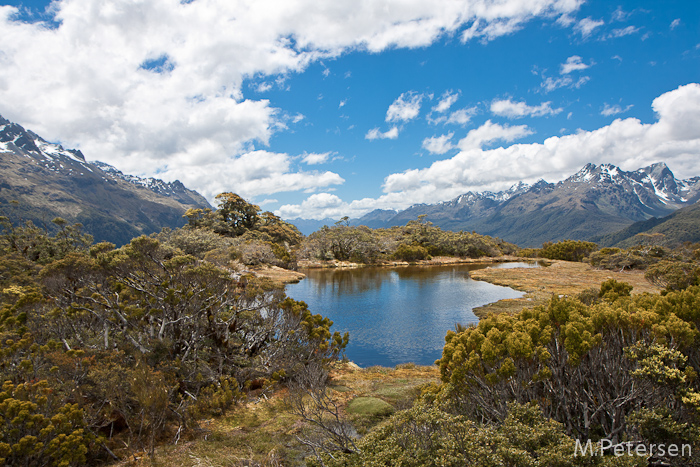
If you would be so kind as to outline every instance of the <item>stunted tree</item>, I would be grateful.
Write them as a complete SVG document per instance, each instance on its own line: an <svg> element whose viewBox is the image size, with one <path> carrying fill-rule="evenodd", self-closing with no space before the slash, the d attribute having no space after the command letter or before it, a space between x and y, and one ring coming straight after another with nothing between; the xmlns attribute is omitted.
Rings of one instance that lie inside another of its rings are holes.
<svg viewBox="0 0 700 467"><path fill-rule="evenodd" d="M163 246L155 239L143 236L118 250L110 250L108 245L99 245L93 248L91 257L83 255L71 255L48 266L42 273L42 280L48 295L56 307L55 328L61 338L72 345L91 348L135 348L148 359L157 359L167 355L169 360L177 360L193 375L199 372L214 378L224 374L233 375L240 381L281 371L292 374L297 364L338 357L348 338L330 332L331 321L318 315L312 315L306 305L286 298L283 292L271 282L250 277L236 277L229 271L187 255L177 255L176 251Z"/></svg>

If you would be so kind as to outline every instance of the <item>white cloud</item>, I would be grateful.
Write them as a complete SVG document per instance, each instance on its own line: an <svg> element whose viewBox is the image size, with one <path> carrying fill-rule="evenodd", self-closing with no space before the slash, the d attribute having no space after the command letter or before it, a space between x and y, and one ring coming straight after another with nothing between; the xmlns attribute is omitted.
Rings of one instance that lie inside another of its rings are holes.
<svg viewBox="0 0 700 467"><path fill-rule="evenodd" d="M470 149L479 148L488 143L501 140L507 142L511 142L534 133L526 125L512 126L495 124L488 120L478 128L469 131L466 137L459 141L458 147L464 151Z"/></svg>
<svg viewBox="0 0 700 467"><path fill-rule="evenodd" d="M681 22L680 18L677 18L673 20L670 25L670 29L673 30L678 26L679 26Z"/></svg>
<svg viewBox="0 0 700 467"><path fill-rule="evenodd" d="M449 110L452 106L459 98L459 93L453 93L447 90L443 95L437 105L432 108L433 112L443 113Z"/></svg>
<svg viewBox="0 0 700 467"><path fill-rule="evenodd" d="M580 56L575 55L567 58L566 62L560 65L560 75L568 74L572 72L587 69L592 65L585 64Z"/></svg>
<svg viewBox="0 0 700 467"><path fill-rule="evenodd" d="M477 113L478 111L477 107L473 107L467 108L460 109L452 113L447 120L447 123L462 125L463 126L467 124L471 121L471 117Z"/></svg>
<svg viewBox="0 0 700 467"><path fill-rule="evenodd" d="M0 96L4 116L66 146L79 148L90 158L99 158L127 172L180 179L195 189L211 194L213 186L227 186L226 172L217 168L250 153L257 145L266 145L273 134L285 130L284 112L271 106L269 101L246 98L242 92L244 80L255 79L258 91L267 91L273 81L282 89L289 74L302 72L312 63L336 57L349 50L378 52L391 48L424 47L469 25L473 37L493 38L508 33L535 17L552 18L577 11L581 2L573 0L502 1L461 0L433 3L420 0L387 0L380 2L289 0L214 0L187 2L164 0L137 2L129 0L58 0L51 3L52 24L22 22L16 18L17 8L0 5ZM161 67L141 66L163 62ZM200 171L208 177L189 175ZM299 177L290 170L287 178Z"/></svg>
<svg viewBox="0 0 700 467"><path fill-rule="evenodd" d="M603 20L594 20L588 17L581 20L574 26L574 30L580 34L585 39L589 37L595 29L605 24Z"/></svg>
<svg viewBox="0 0 700 467"><path fill-rule="evenodd" d="M276 214L286 219L299 218L312 218L321 219L331 217L339 218L345 215L342 210L345 205L341 199L336 195L328 193L318 193L310 196L299 205L292 205L288 204L280 207Z"/></svg>
<svg viewBox="0 0 700 467"><path fill-rule="evenodd" d="M605 36L605 39L622 37L633 34L637 33L640 29L634 26L628 26L628 27L617 29L613 29L611 33Z"/></svg>
<svg viewBox="0 0 700 467"><path fill-rule="evenodd" d="M302 155L302 161L309 165L313 165L320 164L328 162L329 159L332 153L330 151L325 153L310 153Z"/></svg>
<svg viewBox="0 0 700 467"><path fill-rule="evenodd" d="M494 100L491 105L490 109L493 114L510 118L521 118L529 116L537 117L549 115L555 115L561 112L564 109L560 108L553 109L551 106L551 102L545 102L537 106L530 106L523 102L515 102L509 99L503 100Z"/></svg>
<svg viewBox="0 0 700 467"><path fill-rule="evenodd" d="M347 99L343 99L345 100L340 101L339 105L339 109L343 107L347 104Z"/></svg>
<svg viewBox="0 0 700 467"><path fill-rule="evenodd" d="M582 76L576 81L568 75L566 75L559 78L553 78L549 77L544 80L541 84L541 88L546 92L550 92L559 88L564 87L574 88L578 89L587 83L591 78L587 76Z"/></svg>
<svg viewBox="0 0 700 467"><path fill-rule="evenodd" d="M603 110L599 113L604 116L610 116L615 115L629 111L634 105L627 105L624 109L619 105L613 105L611 106L605 102Z"/></svg>
<svg viewBox="0 0 700 467"><path fill-rule="evenodd" d="M268 82L261 82L256 88L256 92L261 93L263 93L268 91L272 89L272 84Z"/></svg>
<svg viewBox="0 0 700 467"><path fill-rule="evenodd" d="M635 118L617 119L610 124L593 131L579 131L574 134L550 137L541 143L519 144L491 149L482 149L475 145L460 145L461 151L453 157L433 162L428 168L414 169L388 175L383 185L384 195L377 198L368 198L341 203L334 208L339 215L359 216L374 209L404 209L415 203L433 203L451 199L468 191L498 190L508 188L519 181L532 182L542 178L554 183L574 173L587 163L611 163L619 166L624 170L633 170L661 161L666 162L680 179L700 174L700 128L696 123L700 118L700 84L692 83L666 93L653 100L652 107L657 115L656 123L646 124Z"/></svg>
<svg viewBox="0 0 700 467"><path fill-rule="evenodd" d="M366 135L365 134L365 139L372 141L378 139L395 139L398 137L399 131L397 127L393 127L386 132L382 133L378 128L374 128L368 131Z"/></svg>
<svg viewBox="0 0 700 467"><path fill-rule="evenodd" d="M630 15L630 13L624 11L621 7L622 6L618 6L618 7L612 16L612 20L615 21L621 22L622 21L626 21Z"/></svg>
<svg viewBox="0 0 700 467"><path fill-rule="evenodd" d="M412 91L401 94L390 106L387 111L385 121L388 122L405 122L414 119L419 115L423 94L418 94Z"/></svg>
<svg viewBox="0 0 700 467"><path fill-rule="evenodd" d="M577 81L569 75L574 72L587 69L595 63L585 64L580 56L576 55L567 58L566 62L560 65L560 73L562 76L558 78L546 77L541 84L541 88L545 93L550 92L562 87L579 88L585 84L591 79L587 76L581 76Z"/></svg>
<svg viewBox="0 0 700 467"><path fill-rule="evenodd" d="M344 179L334 172L326 171L311 171L293 170L292 165L292 157L286 154L258 150L219 160L208 160L199 166L191 166L176 163L191 155L184 153L173 154L172 165L168 165L168 175L183 182L187 186L202 186L200 193L212 200L216 194L226 191L233 191L246 198L282 192L299 191L311 189L315 190L344 183ZM207 157L211 148L201 148L202 153Z"/></svg>
<svg viewBox="0 0 700 467"><path fill-rule="evenodd" d="M564 27L568 27L572 24L576 22L576 19L570 15L566 14L562 14L557 20L556 23Z"/></svg>
<svg viewBox="0 0 700 467"><path fill-rule="evenodd" d="M424 139L422 143L422 147L428 151L433 154L443 154L449 151L454 147L451 141L454 134L450 132L449 134L438 136L440 137L432 137Z"/></svg>

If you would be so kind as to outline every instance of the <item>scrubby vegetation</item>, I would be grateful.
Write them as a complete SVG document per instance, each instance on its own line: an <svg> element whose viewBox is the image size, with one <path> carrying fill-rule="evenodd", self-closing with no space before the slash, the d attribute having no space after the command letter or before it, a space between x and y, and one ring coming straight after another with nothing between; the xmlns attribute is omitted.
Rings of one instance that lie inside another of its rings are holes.
<svg viewBox="0 0 700 467"><path fill-rule="evenodd" d="M108 243L95 244L79 227L54 219L55 234L31 224L17 225L1 217L0 256L0 458L5 465L66 466L106 463L139 451L154 455L157 446L194 438L205 419L225 416L243 401L284 386L286 416L274 417L296 427L283 433L290 462L324 466L569 465L700 465L700 246L689 243L672 250L659 244L659 236L640 236L640 244L627 250L568 240L529 250L477 233L443 231L421 218L402 227L379 229L349 226L346 218L305 238L290 224L231 193L223 193L218 210L189 210L185 227L136 238L119 249ZM582 262L613 270L644 269L647 280L665 289L661 295L631 295L631 285L611 280L575 296L553 296L547 303L512 314L489 315L476 325L448 331L439 369L440 381L401 392L391 385L356 396L331 378L332 364L341 357L349 336L331 332L332 322L284 295L280 285L250 274L250 267L273 265L294 268L298 261L411 262L442 256L473 258L506 254ZM575 445L589 439L649 445L688 445L692 453L681 456L576 456ZM226 465L258 465L253 460L228 460ZM275 453L267 465L282 465ZM244 413L240 423L252 423Z"/></svg>
<svg viewBox="0 0 700 467"><path fill-rule="evenodd" d="M646 465L650 462L668 465L700 465L700 394L698 341L700 337L700 286L661 295L630 295L630 286L610 280L601 286L596 304L587 305L575 298L552 298L548 304L513 315L490 315L475 326L448 332L442 358L438 362L442 383L424 388L422 397L412 409L394 414L358 442L354 453L321 454L318 462L328 466L406 465L410 466L477 465ZM575 451L576 439L585 444L589 439L596 443L602 439L647 446L654 444L687 446L684 455L628 456L585 457Z"/></svg>
<svg viewBox="0 0 700 467"><path fill-rule="evenodd" d="M373 229L363 226L349 226L346 218L331 227L326 226L305 239L299 249L298 255L300 259L315 260L328 260L351 261L359 263L374 263L384 260L417 261L436 256L450 256L466 258L490 257L516 253L518 249L515 245L487 236L462 231L456 232L443 230L426 221L422 215L418 220L408 222L406 226L383 229Z"/></svg>
<svg viewBox="0 0 700 467"><path fill-rule="evenodd" d="M201 419L226 412L252 392L264 390L293 377L310 364L325 366L339 359L349 337L330 332L332 321L310 312L304 303L286 298L280 286L244 273L238 260L247 241L269 244L275 258L288 254L288 244L297 239L295 230L275 217L265 216L242 221L247 231L233 230L238 220L215 226L223 231L192 226L147 237L137 237L119 250L109 243L92 244L90 237L83 235L79 225L68 226L60 219L53 220L58 232L54 236L30 223L18 226L1 217L3 233L0 237L0 377L3 383L0 395L0 458L3 465L50 466L86 465L117 458L136 451L154 452L156 444L193 435ZM198 221L211 220L211 213L191 213ZM241 240L247 234L254 239Z"/></svg>

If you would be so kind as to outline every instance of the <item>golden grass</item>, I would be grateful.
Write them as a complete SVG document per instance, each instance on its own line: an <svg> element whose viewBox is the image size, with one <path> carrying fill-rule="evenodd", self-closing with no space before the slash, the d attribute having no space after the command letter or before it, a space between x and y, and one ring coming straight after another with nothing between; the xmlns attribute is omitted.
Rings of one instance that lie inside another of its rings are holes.
<svg viewBox="0 0 700 467"><path fill-rule="evenodd" d="M201 422L197 437L158 447L154 458L150 458L144 453L138 453L114 465L121 467L170 467L301 466L305 457L309 454L297 439L304 426L300 419L286 410L284 399L287 388L278 388L274 393L239 405L223 416ZM410 364L400 365L396 368L374 367L363 369L351 363L337 364L330 375L329 387L333 398L340 403L344 413L350 402L357 398L373 398L378 399L398 410L409 407L419 393L422 386L440 380L437 367L427 367ZM373 426L381 421L385 415L371 412L367 414L348 414L350 420L357 428L360 433L365 433Z"/></svg>
<svg viewBox="0 0 700 467"><path fill-rule="evenodd" d="M266 265L261 267L253 268L252 271L256 276L268 278L278 283L282 284L298 282L307 276L303 273L286 269L276 266L268 266Z"/></svg>
<svg viewBox="0 0 700 467"><path fill-rule="evenodd" d="M481 318L490 312L517 312L524 308L545 303L553 294L562 295L576 295L584 290L592 288L599 288L601 283L609 279L614 279L620 282L626 282L633 286L633 294L648 292L657 293L661 290L646 280L643 271L626 271L622 272L596 269L585 263L545 260L552 265L546 267L501 269L490 268L473 271L469 275L476 280L480 280L526 292L525 296L521 298L504 300L475 309L474 313Z"/></svg>

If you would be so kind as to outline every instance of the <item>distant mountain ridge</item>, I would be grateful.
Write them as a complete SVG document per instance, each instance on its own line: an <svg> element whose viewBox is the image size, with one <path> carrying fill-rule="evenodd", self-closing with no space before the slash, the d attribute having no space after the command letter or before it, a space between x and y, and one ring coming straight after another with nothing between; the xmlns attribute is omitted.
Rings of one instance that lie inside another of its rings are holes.
<svg viewBox="0 0 700 467"><path fill-rule="evenodd" d="M435 204L418 204L389 216L385 210L379 217L376 210L350 223L354 225L367 225L374 228L402 225L424 214L428 220L445 229L475 231L482 234L498 237L521 246L540 246L543 242L570 239L585 240L619 231L638 221L667 216L678 209L695 203L700 197L700 176L678 181L663 161L634 171L624 171L611 164L587 164L575 174L556 184L541 180L531 186L521 182L507 190L499 192L468 192L451 200Z"/></svg>
<svg viewBox="0 0 700 467"><path fill-rule="evenodd" d="M34 133L0 116L0 204L7 215L9 200L19 200L16 214L24 220L31 220L39 225L49 225L52 218L61 217L71 223L82 222L85 231L93 235L96 241L110 241L119 245L127 242L135 236L159 231L164 227L178 227L184 225L183 213L190 208L206 208L211 207L205 198L195 191L187 189L179 180L169 183L153 178L142 178L125 174L110 165L99 162L88 162L79 150L65 149L59 145L50 143Z"/></svg>

